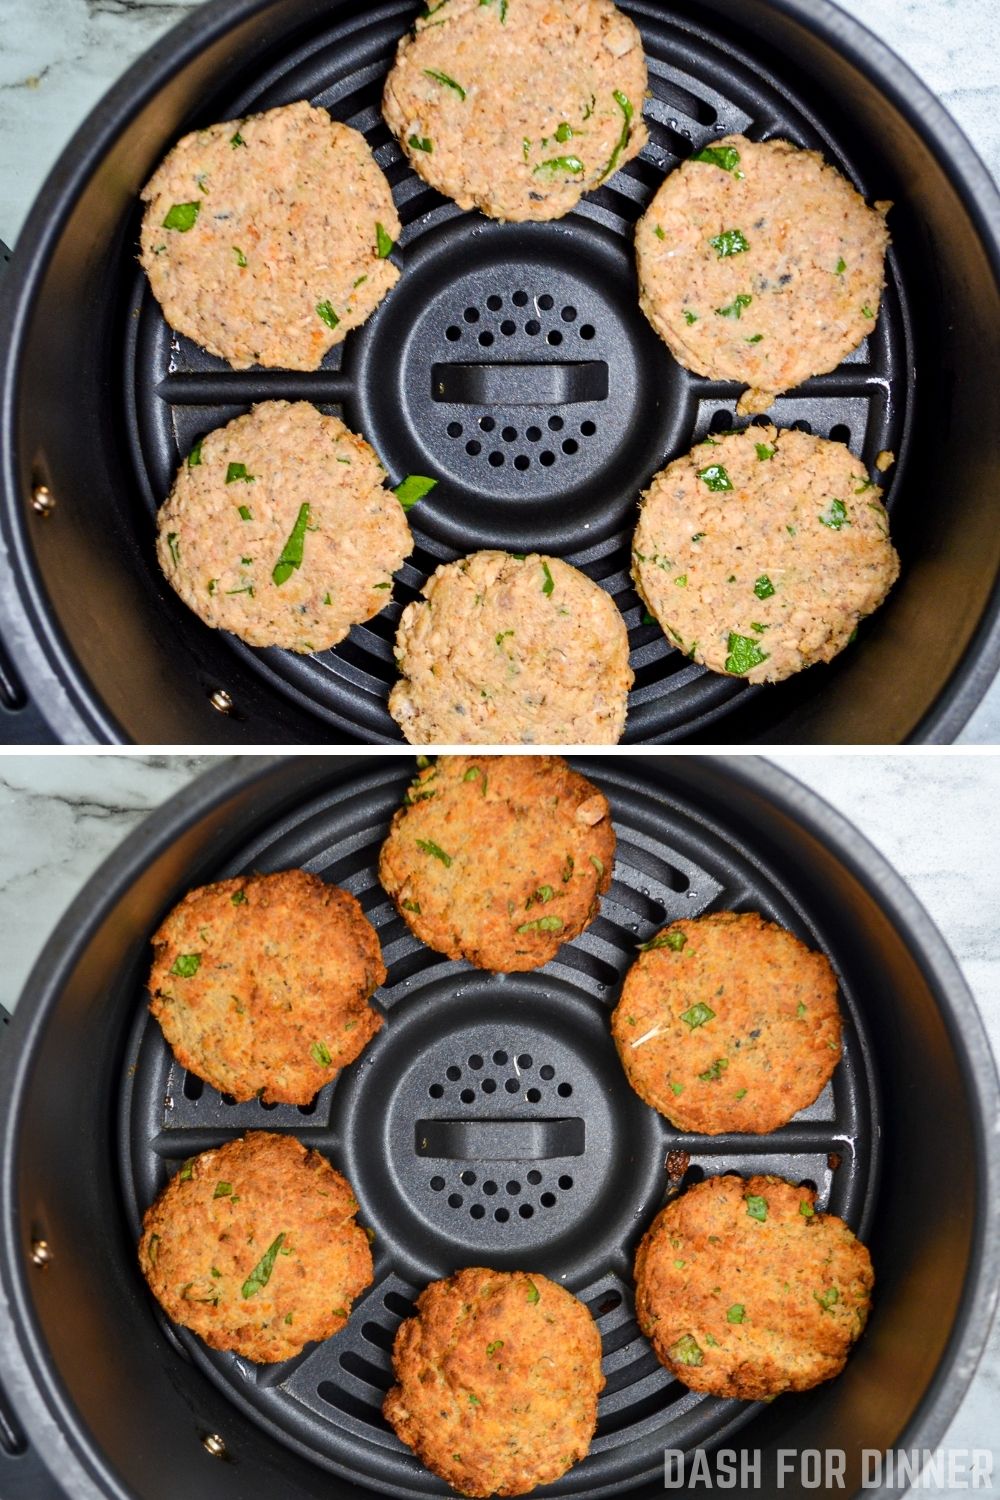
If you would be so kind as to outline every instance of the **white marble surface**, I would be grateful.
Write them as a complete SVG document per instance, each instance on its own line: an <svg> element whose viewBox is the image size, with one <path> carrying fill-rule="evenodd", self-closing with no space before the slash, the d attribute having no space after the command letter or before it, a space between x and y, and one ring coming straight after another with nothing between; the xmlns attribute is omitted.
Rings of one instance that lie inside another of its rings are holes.
<svg viewBox="0 0 1000 1500"><path fill-rule="evenodd" d="M119 74L175 22L198 6L199 0L0 0L0 239L13 246L41 182L77 126ZM841 0L841 5L899 53L942 100L975 144L996 178L1000 179L1000 49L995 44L996 0ZM1000 744L1000 679L996 681L960 738L966 742Z"/></svg>
<svg viewBox="0 0 1000 1500"><path fill-rule="evenodd" d="M907 753L891 755L777 755L772 759L834 804L864 832L910 884L950 944L976 996L997 1058L1000 1052L1000 756ZM213 761L212 757L34 756L0 757L0 929L4 934L4 976L0 999L8 1008L62 911L103 858L145 814ZM1000 1488L1000 1328L995 1327L990 1347L945 1440L946 1447L994 1449L995 1491ZM931 1487L918 1493L934 1498L946 1494Z"/></svg>

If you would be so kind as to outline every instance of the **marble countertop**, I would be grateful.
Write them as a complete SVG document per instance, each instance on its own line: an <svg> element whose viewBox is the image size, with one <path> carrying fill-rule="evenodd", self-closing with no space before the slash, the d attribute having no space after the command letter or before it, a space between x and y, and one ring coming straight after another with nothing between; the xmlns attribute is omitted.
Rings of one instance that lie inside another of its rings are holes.
<svg viewBox="0 0 1000 1500"><path fill-rule="evenodd" d="M196 8L200 0L7 0L0 0L0 238L13 247L34 197L65 143L105 91L168 27ZM991 44L995 29L995 0L839 0L843 8L860 20L904 58L944 103L974 143L996 178L1000 181L1000 49ZM1000 681L998 677L959 739L968 743L1000 743Z"/></svg>
<svg viewBox="0 0 1000 1500"><path fill-rule="evenodd" d="M997 913L1000 909L1000 756L911 754L774 755L771 759L830 801L860 828L909 883L949 943L975 993L996 1057L1000 1057L1000 953L997 942ZM64 909L104 858L145 815L213 762L213 757L93 756L11 756L0 758L0 926L4 934L4 973L0 1001L10 1010L31 967ZM982 1363L942 1444L949 1448L993 1448L996 1489L1000 1489L1000 1325L996 1325ZM918 1491L932 1500L943 1500L946 1492L932 1487Z"/></svg>

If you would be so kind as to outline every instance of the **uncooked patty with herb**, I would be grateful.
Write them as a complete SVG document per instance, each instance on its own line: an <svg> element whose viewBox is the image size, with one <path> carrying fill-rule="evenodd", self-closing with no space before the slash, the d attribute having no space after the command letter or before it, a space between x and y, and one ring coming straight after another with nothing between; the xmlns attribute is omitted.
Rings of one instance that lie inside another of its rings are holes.
<svg viewBox="0 0 1000 1500"><path fill-rule="evenodd" d="M540 1275L469 1268L429 1285L416 1300L417 1315L400 1326L394 1342L393 1365L398 1383L386 1395L382 1411L402 1441L412 1448L423 1463L462 1495L477 1497L526 1494L538 1485L552 1483L586 1455L596 1427L598 1395L603 1387L600 1334L587 1307L568 1291Z"/></svg>
<svg viewBox="0 0 1000 1500"><path fill-rule="evenodd" d="M538 968L554 957L561 944L578 936L598 914L600 898L610 887L616 839L606 796L558 756L500 756L488 757L443 756L419 772L394 820L380 855L379 878L414 934L435 950L485 969L507 972Z"/></svg>
<svg viewBox="0 0 1000 1500"><path fill-rule="evenodd" d="M232 632L254 647L278 646L301 653L327 650L345 637L353 625L377 615L391 600L392 576L413 548L412 534L399 500L385 485L385 471L371 447L335 417L323 415L310 402L266 402L203 438L180 466L172 492L157 517L157 556L165 577L182 599L208 626Z"/></svg>
<svg viewBox="0 0 1000 1500"><path fill-rule="evenodd" d="M663 1365L690 1389L723 1397L763 1401L787 1391L806 1390L838 1375L867 1320L874 1278L869 1252L840 1218L815 1211L815 1191L769 1176L740 1177L729 1174L707 1178L661 1210L639 1246L635 1264L637 1322Z"/></svg>
<svg viewBox="0 0 1000 1500"><path fill-rule="evenodd" d="M859 622L880 606L899 574L899 559L891 543L882 492L845 445L798 431L752 426L738 433L705 440L656 476L640 502L640 517L633 544L632 573L639 593L673 645L714 672L744 677L751 682L776 682L818 662L831 660L852 641Z"/></svg>
<svg viewBox="0 0 1000 1500"><path fill-rule="evenodd" d="M377 935L354 896L300 869L237 878L192 889L170 913L153 937L154 959L150 979L151 1009L179 1063L218 1090L242 1102L259 1096L266 1103L307 1104L343 1067L353 1061L382 1024L382 1016L367 1003L386 975Z"/></svg>
<svg viewBox="0 0 1000 1500"><path fill-rule="evenodd" d="M388 184L362 135L306 102L299 102L240 120L219 123L186 136L172 149L141 194L146 206L141 233L141 262L169 325L238 369L257 365L309 370L318 368L329 350L369 317L398 279L399 271L387 257L402 230Z"/></svg>
<svg viewBox="0 0 1000 1500"><path fill-rule="evenodd" d="M383 114L420 177L466 209L477 208L493 218L516 221L556 219L572 211L583 193L595 189L641 150L648 136L641 118L648 76L638 29L608 0L439 0L432 0L412 36L402 39L384 91Z"/></svg>
<svg viewBox="0 0 1000 1500"><path fill-rule="evenodd" d="M874 329L885 277L884 264L889 237L884 217L891 205L883 202L871 209L848 182L817 153L802 150L784 141L752 142L741 136L727 136L694 156L667 178L638 226L636 236L641 306L680 363L699 374L749 385L738 409L748 412L768 410L776 394L795 387L810 376L833 369Z"/></svg>
<svg viewBox="0 0 1000 1500"><path fill-rule="evenodd" d="M729 1131L764 1133L783 1125L816 1099L830 1078L842 1052L836 978L826 955L811 950L791 933L754 913L725 912L675 922L647 942L629 971L611 1022L613 1037L630 1084L643 1099L681 1130L713 1134Z"/></svg>
<svg viewBox="0 0 1000 1500"><path fill-rule="evenodd" d="M359 1207L349 1183L320 1155L290 1136L257 1131L186 1161L145 1214L139 1248L139 1263L152 1291L171 1320L197 1333L210 1347L263 1363L289 1359L310 1342L331 1337L347 1322L353 1300L372 1282L373 1269L368 1237L353 1219Z"/></svg>
<svg viewBox="0 0 1000 1500"><path fill-rule="evenodd" d="M624 731L628 693L633 681L626 626L611 597L581 572L560 560L535 554L520 558L502 552L484 551L438 568L423 589L424 597L404 609L396 638L396 659L402 678L389 695L389 710L411 744L614 744Z"/></svg>

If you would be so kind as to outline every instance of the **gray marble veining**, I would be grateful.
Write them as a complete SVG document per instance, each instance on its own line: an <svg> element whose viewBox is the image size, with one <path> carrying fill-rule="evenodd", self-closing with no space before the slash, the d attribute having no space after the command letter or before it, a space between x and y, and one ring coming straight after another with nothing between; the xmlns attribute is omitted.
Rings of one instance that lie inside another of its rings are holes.
<svg viewBox="0 0 1000 1500"><path fill-rule="evenodd" d="M1000 1056L1000 757L966 754L800 755L775 755L772 760L823 796L860 828L908 882L950 944L976 996L996 1057ZM157 805L213 761L211 757L0 756L0 923L5 945L3 1002L9 1007L63 910L106 854ZM1000 1328L995 1326L987 1354L944 1440L945 1447L994 1449L996 1488L1000 1489ZM920 1494L943 1500L946 1493L929 1487Z"/></svg>

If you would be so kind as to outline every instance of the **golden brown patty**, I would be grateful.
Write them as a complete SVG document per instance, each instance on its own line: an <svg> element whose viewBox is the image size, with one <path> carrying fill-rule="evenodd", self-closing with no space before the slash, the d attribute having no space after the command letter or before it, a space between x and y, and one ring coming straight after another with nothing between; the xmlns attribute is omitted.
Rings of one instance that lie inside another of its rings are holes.
<svg viewBox="0 0 1000 1500"><path fill-rule="evenodd" d="M310 402L265 402L202 439L179 469L170 497L158 513L157 556L165 576L184 602L209 626L229 630L255 647L277 646L300 652L323 651L337 644L354 625L379 613L391 600L392 576L412 550L413 538L397 497L385 485L385 471L370 446L336 418L321 414Z"/></svg>
<svg viewBox="0 0 1000 1500"><path fill-rule="evenodd" d="M166 918L153 938L154 960L150 978L151 1008L180 1064L219 1090L243 1101L260 1095L264 1102L305 1104L347 1064L354 1060L382 1024L382 1017L366 1003L386 975L377 936L353 896L301 870L289 870L275 874L240 877L191 890Z"/></svg>
<svg viewBox="0 0 1000 1500"><path fill-rule="evenodd" d="M660 1361L691 1390L756 1401L790 1390L804 1390L838 1375L867 1320L874 1277L868 1252L839 1217L814 1212L815 1193L772 1176L741 1177L723 1174L693 1186L658 1215L639 1246L635 1266L637 1319Z"/></svg>
<svg viewBox="0 0 1000 1500"><path fill-rule="evenodd" d="M385 86L383 115L420 177L467 209L477 207L495 219L544 221L567 214L585 191L592 191L640 151L648 136L641 118L648 79L641 38L634 24L606 0L448 0L432 3L412 38L404 38Z"/></svg>
<svg viewBox="0 0 1000 1500"><path fill-rule="evenodd" d="M681 650L713 671L761 682L777 682L819 661L829 661L850 643L860 621L880 606L898 576L899 559L891 543L882 493L845 445L797 431L752 426L740 432L705 441L657 475L643 498L634 540L632 572L638 591L670 640Z"/></svg>
<svg viewBox="0 0 1000 1500"><path fill-rule="evenodd" d="M402 1439L432 1471L467 1496L519 1495L558 1478L587 1453L596 1424L598 1394L603 1387L600 1335L588 1311L571 1293L542 1276L472 1268L428 1286L417 1299L418 1316L402 1324L394 1340L393 1363L398 1383L386 1396L382 1411Z"/></svg>
<svg viewBox="0 0 1000 1500"><path fill-rule="evenodd" d="M142 193L146 207L141 234L141 261L169 325L238 368L260 365L308 370L318 368L329 349L367 319L400 275L386 256L402 230L388 184L361 135L304 101L244 119L217 124L184 137L168 155Z"/></svg>
<svg viewBox="0 0 1000 1500"><path fill-rule="evenodd" d="M353 1300L372 1282L373 1268L367 1234L353 1221L358 1206L348 1182L322 1157L293 1138L266 1132L254 1132L187 1161L145 1214L139 1248L140 1265L154 1294L170 1318L197 1333L212 1348L234 1351L256 1362L288 1359L309 1342L328 1338L346 1323Z"/></svg>
<svg viewBox="0 0 1000 1500"><path fill-rule="evenodd" d="M465 958L479 967L506 972L537 968L553 958L561 944L579 935L598 913L600 896L610 887L616 842L605 796L559 757L509 756L477 757L445 756L418 774L403 808L398 810L380 856L379 877L411 929L423 942L453 958Z"/></svg>
<svg viewBox="0 0 1000 1500"><path fill-rule="evenodd" d="M785 1123L819 1096L841 1056L841 1029L835 976L826 955L811 951L792 934L753 913L720 913L673 923L656 936L632 965L612 1019L612 1033L627 1076L636 1092L680 1129L714 1134L726 1131L765 1133Z"/></svg>
<svg viewBox="0 0 1000 1500"><path fill-rule="evenodd" d="M641 305L648 318L682 364L706 376L748 383L740 411L765 411L779 392L790 389L814 374L832 370L874 329L884 278L884 259L889 237L884 218L888 203L869 209L853 187L818 155L782 141L755 142L728 135L669 175L636 230Z"/></svg>
<svg viewBox="0 0 1000 1500"><path fill-rule="evenodd" d="M390 693L389 709L411 744L616 744L623 731L633 674L629 665L629 643L624 621L609 594L578 569L552 557L484 551L439 567L422 590L424 597L402 611L395 651L402 678Z"/></svg>

